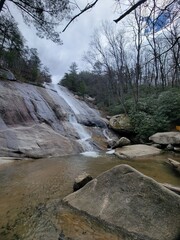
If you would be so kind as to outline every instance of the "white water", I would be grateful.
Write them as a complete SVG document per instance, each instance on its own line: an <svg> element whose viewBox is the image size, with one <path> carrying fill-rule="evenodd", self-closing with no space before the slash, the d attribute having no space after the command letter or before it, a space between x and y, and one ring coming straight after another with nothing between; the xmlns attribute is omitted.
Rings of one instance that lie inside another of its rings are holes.
<svg viewBox="0 0 180 240"><path fill-rule="evenodd" d="M110 155L115 153L115 150L113 149L111 150L105 151L107 152L105 153Z"/></svg>
<svg viewBox="0 0 180 240"><path fill-rule="evenodd" d="M87 151L80 154L87 157L91 157L95 158L100 156L98 152L92 151Z"/></svg>
<svg viewBox="0 0 180 240"><path fill-rule="evenodd" d="M91 135L89 133L85 128L85 127L77 122L75 115L71 114L69 116L69 122L71 123L78 134L80 138L78 141L79 141L79 142L82 146L84 151L88 150L89 151L93 151L93 148L89 142L90 138L91 140Z"/></svg>
<svg viewBox="0 0 180 240"><path fill-rule="evenodd" d="M58 85L54 85L54 88L57 92L65 101L69 106L75 114L76 116L76 114L80 114L80 112L78 108L78 102L77 100L72 98L72 95L71 95L67 92L65 88L62 89L62 87Z"/></svg>
<svg viewBox="0 0 180 240"><path fill-rule="evenodd" d="M79 124L76 119L75 115L71 114L69 116L69 122L73 125L76 130L76 131L78 134L80 138L81 139L83 140L84 138L85 141L91 138L91 136L83 126L84 125Z"/></svg>
<svg viewBox="0 0 180 240"><path fill-rule="evenodd" d="M81 110L81 106L78 100L73 97L65 88L58 85L54 85L54 88L57 92L59 96L63 98L66 103L68 104L71 109L73 113L72 113L68 115L68 119L79 136L80 139L78 141L81 145L84 151L91 153L94 152L93 149L92 145L90 143L91 136L84 126L78 123L77 120L76 116L77 114L81 114L82 110L84 114L84 112L82 108Z"/></svg>
<svg viewBox="0 0 180 240"><path fill-rule="evenodd" d="M79 100L74 97L74 96L69 90L62 86L58 85L53 85L54 91L55 89L58 93L64 100L72 110L76 116L79 115L83 115L91 117L93 116L99 118L100 116L98 112L94 109L90 108L86 103Z"/></svg>
<svg viewBox="0 0 180 240"><path fill-rule="evenodd" d="M109 141L113 139L109 137L106 131L106 128L105 130L104 128L103 133L105 137L108 141Z"/></svg>
<svg viewBox="0 0 180 240"><path fill-rule="evenodd" d="M103 131L103 133L104 135L107 140L110 141L113 139L109 137L107 132L105 128ZM115 150L110 148L110 149L107 150L109 151L106 151L106 154L110 155L115 153Z"/></svg>

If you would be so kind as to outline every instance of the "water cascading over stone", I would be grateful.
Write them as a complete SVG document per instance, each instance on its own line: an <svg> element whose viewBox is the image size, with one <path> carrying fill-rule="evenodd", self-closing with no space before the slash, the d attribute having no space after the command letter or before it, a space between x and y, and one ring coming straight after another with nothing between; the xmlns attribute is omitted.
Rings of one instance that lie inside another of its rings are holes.
<svg viewBox="0 0 180 240"><path fill-rule="evenodd" d="M82 123L87 124L85 125L90 125L90 120L93 126L95 123L95 119L97 119L100 117L97 111L93 109L92 109L84 102L80 101L73 96L67 89L62 86L57 85L53 85L54 88L57 92L60 97L62 97L69 107L69 112L67 112L68 116L68 121L70 122L77 133L79 137L79 143L81 144L84 151L93 151L94 149L92 144L91 143L91 135L86 128Z"/></svg>
<svg viewBox="0 0 180 240"><path fill-rule="evenodd" d="M99 144L103 138L102 129L105 125L97 111L91 108L85 103L76 99L65 87L50 84L43 88L24 83L5 81L0 81L0 157L10 156L14 157L30 157L37 158L42 157L57 156L72 155L86 151L91 151L95 149L102 148Z"/></svg>

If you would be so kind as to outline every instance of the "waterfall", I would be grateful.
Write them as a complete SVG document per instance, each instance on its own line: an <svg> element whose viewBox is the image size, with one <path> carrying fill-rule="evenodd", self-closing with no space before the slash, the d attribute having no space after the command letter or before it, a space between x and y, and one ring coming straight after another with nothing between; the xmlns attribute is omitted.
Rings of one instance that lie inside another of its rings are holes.
<svg viewBox="0 0 180 240"><path fill-rule="evenodd" d="M91 140L91 135L89 133L85 128L84 126L78 123L76 118L75 115L71 114L69 116L69 121L73 126L75 130L78 134L80 138L78 141L79 141L79 142L82 146L84 151L93 151L93 148L89 142L90 138Z"/></svg>
<svg viewBox="0 0 180 240"><path fill-rule="evenodd" d="M87 130L82 124L78 123L77 119L77 115L84 114L86 113L86 111L81 105L79 100L75 99L73 95L65 88L61 86L57 85L53 85L54 88L60 97L63 98L66 103L67 103L71 110L71 113L68 114L68 120L71 124L76 132L78 134L79 138L78 142L80 143L82 147L85 152L93 152L94 150L92 145L90 144L91 136Z"/></svg>

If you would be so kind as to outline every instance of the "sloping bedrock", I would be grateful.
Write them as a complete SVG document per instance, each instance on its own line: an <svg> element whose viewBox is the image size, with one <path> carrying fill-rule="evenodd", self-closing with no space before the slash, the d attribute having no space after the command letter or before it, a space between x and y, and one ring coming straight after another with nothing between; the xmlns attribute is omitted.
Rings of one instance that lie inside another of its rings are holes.
<svg viewBox="0 0 180 240"><path fill-rule="evenodd" d="M24 126L8 128L0 131L0 156L25 157L37 158L55 156L62 156L76 154L82 151L81 147L78 142L63 136L59 133L55 132L52 128L47 125L43 123L41 124L36 124L28 127Z"/></svg>

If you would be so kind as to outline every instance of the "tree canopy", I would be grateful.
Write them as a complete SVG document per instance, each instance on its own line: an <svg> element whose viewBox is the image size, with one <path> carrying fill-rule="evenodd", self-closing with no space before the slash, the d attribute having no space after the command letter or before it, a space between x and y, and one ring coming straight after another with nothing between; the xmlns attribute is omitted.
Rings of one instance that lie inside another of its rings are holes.
<svg viewBox="0 0 180 240"><path fill-rule="evenodd" d="M56 43L62 44L60 36L60 31L57 27L61 24L66 25L62 31L62 32L66 30L71 23L82 14L96 6L96 4L101 0L95 0L90 2L86 2L83 7L80 7L80 2L82 6L82 2L79 0L71 0L73 1L65 0L36 0L38 1L30 0L0 0L0 12L6 11L8 8L8 3L14 4L18 9L21 13L26 24L30 25L30 23L34 25L37 31L37 35L40 37L50 39ZM141 0L137 1L132 1L131 3L127 1L128 7L122 12L118 18L113 21L117 23L141 5L143 4L147 9L150 9L150 15L152 14L151 10L156 6L158 1L152 0ZM163 4L158 8L162 11L167 11L169 6L173 4L177 0L162 0ZM111 0L119 5L123 4L125 2L121 0Z"/></svg>
<svg viewBox="0 0 180 240"><path fill-rule="evenodd" d="M8 6L8 2L10 2L16 6L21 13L26 24L29 24L27 25L33 24L37 30L37 35L40 37L45 37L52 40L57 43L61 43L60 34L56 29L60 22L61 22L66 18L67 20L71 11L71 8L68 0L50 0L52 1L46 0L36 0L38 1L30 0L1 0L0 3L0 12L4 10L5 11Z"/></svg>
<svg viewBox="0 0 180 240"><path fill-rule="evenodd" d="M44 82L51 82L51 77L47 68L43 67L38 55L37 49L34 48L30 49L25 45L25 40L19 31L18 26L13 17L10 17L6 15L1 15L0 18L0 67L10 69L15 75L18 80L37 84L41 84Z"/></svg>
<svg viewBox="0 0 180 240"><path fill-rule="evenodd" d="M62 44L60 36L60 30L58 30L58 25L63 24L64 28L62 31L65 31L72 22L82 14L96 6L97 2L101 0L92 0L85 3L80 0L71 0L73 1L65 0L36 0L38 1L30 0L0 0L0 15L1 19L0 24L0 35L1 61L7 57L7 53L11 55L11 58L6 58L6 65L9 65L9 60L17 54L24 59L25 54L25 41L18 28L15 18L9 12L9 3L16 6L23 16L25 22L29 25L33 24L37 31L37 35L40 37L50 39L56 43ZM151 47L154 52L153 59L155 59L155 66L157 66L157 59L162 57L159 54L163 55L175 47L179 45L180 36L174 30L172 31L169 27L168 31L171 31L171 38L167 40L170 41L169 48L164 48L166 50L158 53L158 45L157 45L155 33L168 25L175 19L179 19L179 9L180 5L178 1L174 0L145 0L133 1L127 0L126 2L128 6L127 9L121 8L125 10L119 12L120 17L113 21L117 23L132 12L136 13L135 21L137 21L137 29L132 31L136 31L136 47L139 52L137 56L136 70L135 70L137 90L136 94L138 97L138 82L141 76L140 58L142 34L152 35L147 39ZM122 0L111 0L120 6L122 5ZM102 64L98 65L99 59L96 62L96 67L102 67ZM116 64L120 63L122 59L119 60L116 56ZM114 44L114 40L109 38L111 44ZM158 80L158 69L155 69L157 78ZM147 27L142 27L143 23ZM107 70L111 72L111 67ZM117 41L121 42L121 38ZM105 63L108 67L108 62ZM40 66L35 65L40 69ZM142 13L146 11L146 14ZM148 60L152 62L152 59ZM47 74L47 71L43 72ZM119 50L121 52L121 47ZM175 59L177 63L176 56Z"/></svg>

